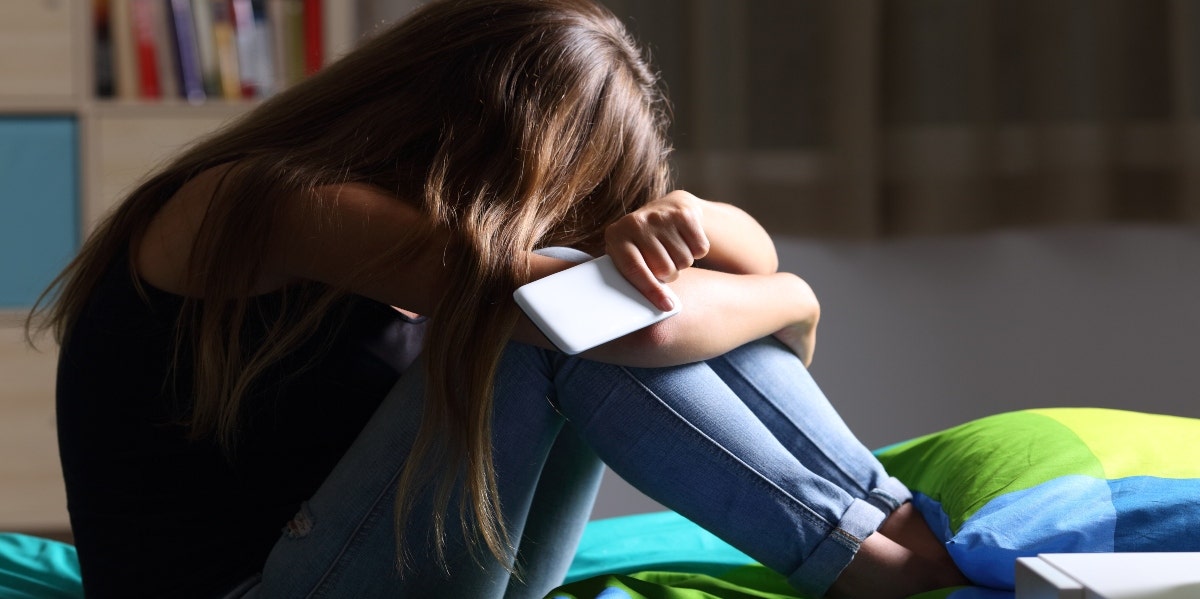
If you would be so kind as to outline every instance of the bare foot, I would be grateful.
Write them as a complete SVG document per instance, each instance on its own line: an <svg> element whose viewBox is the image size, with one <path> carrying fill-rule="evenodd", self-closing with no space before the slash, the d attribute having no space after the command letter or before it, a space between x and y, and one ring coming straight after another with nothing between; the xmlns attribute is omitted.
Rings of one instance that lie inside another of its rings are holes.
<svg viewBox="0 0 1200 599"><path fill-rule="evenodd" d="M875 533L865 540L855 557L839 576L828 592L827 597L840 599L845 598L899 599L923 592L965 584L965 579L955 567L948 571L944 566L909 549L880 533Z"/></svg>
<svg viewBox="0 0 1200 599"><path fill-rule="evenodd" d="M958 569L943 543L939 541L917 509L909 501L895 510L880 527L879 532L945 570L955 575L955 584L950 586L971 584Z"/></svg>

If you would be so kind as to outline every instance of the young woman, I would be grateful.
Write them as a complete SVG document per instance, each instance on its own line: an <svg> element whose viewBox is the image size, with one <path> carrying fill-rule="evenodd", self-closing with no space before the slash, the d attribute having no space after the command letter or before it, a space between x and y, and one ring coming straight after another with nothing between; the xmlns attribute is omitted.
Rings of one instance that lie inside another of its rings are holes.
<svg viewBox="0 0 1200 599"><path fill-rule="evenodd" d="M777 273L774 245L756 222L738 209L669 190L665 106L652 73L616 18L587 0L463 0L432 3L314 77L270 99L244 118L183 153L146 181L100 226L58 281L44 320L62 343L58 384L59 436L72 522L88 596L539 597L561 581L589 513L603 462L653 497L725 538L811 594L888 597L963 581L908 500L910 496L850 434L807 374L819 312L812 290L794 274ZM515 287L571 266L582 254L534 251L551 246L612 255L624 275L651 300L667 308L663 285L670 284L684 306L680 315L572 358L557 352L510 300Z"/></svg>

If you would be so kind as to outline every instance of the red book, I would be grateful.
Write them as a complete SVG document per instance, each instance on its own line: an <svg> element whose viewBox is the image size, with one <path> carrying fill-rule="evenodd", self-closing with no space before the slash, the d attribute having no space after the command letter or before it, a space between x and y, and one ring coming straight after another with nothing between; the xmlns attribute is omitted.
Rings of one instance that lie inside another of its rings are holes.
<svg viewBox="0 0 1200 599"><path fill-rule="evenodd" d="M131 0L134 46L138 69L139 96L148 99L159 99L162 94L159 79L159 66L157 61L156 8L153 4L156 0Z"/></svg>
<svg viewBox="0 0 1200 599"><path fill-rule="evenodd" d="M311 75L320 69L323 64L323 37L322 33L323 21L321 0L305 0L303 13L304 23L305 57L305 69L306 75Z"/></svg>

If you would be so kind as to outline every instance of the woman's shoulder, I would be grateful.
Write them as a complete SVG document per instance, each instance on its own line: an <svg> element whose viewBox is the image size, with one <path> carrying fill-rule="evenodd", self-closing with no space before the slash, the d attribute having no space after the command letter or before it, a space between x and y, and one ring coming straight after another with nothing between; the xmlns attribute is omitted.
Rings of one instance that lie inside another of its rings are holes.
<svg viewBox="0 0 1200 599"><path fill-rule="evenodd" d="M132 240L131 249L136 275L153 287L169 293L185 296L198 295L197 290L189 289L186 274L194 244L208 210L222 179L232 165L226 164L208 169L184 183L165 203L154 216L140 238Z"/></svg>

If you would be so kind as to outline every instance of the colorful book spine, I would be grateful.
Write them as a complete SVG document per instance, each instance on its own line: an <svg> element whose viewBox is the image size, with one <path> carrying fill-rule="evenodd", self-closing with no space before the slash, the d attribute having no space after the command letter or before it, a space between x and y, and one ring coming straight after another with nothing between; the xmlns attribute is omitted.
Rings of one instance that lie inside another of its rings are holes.
<svg viewBox="0 0 1200 599"><path fill-rule="evenodd" d="M139 95L139 71L137 55L134 46L134 34L132 21L130 0L109 0L110 31L112 36L113 48L115 95L118 99L129 100L136 99Z"/></svg>
<svg viewBox="0 0 1200 599"><path fill-rule="evenodd" d="M272 63L272 51L265 4L262 0L232 0L232 4L236 31L242 90L247 97L259 97L268 95L274 92L274 77Z"/></svg>
<svg viewBox="0 0 1200 599"><path fill-rule="evenodd" d="M196 31L192 9L191 0L170 0L174 39L176 44L180 75L182 96L187 102L200 103L207 99L201 70L199 50L196 38Z"/></svg>
<svg viewBox="0 0 1200 599"><path fill-rule="evenodd" d="M268 96L300 81L320 69L328 58L325 27L335 24L326 20L324 0L90 0L89 6L94 13L95 74L94 93L101 98L143 99L182 98L194 104L213 99L235 100Z"/></svg>
<svg viewBox="0 0 1200 599"><path fill-rule="evenodd" d="M304 0L275 0L272 5L271 17L273 24L278 70L281 89L301 81L305 76L304 4Z"/></svg>
<svg viewBox="0 0 1200 599"><path fill-rule="evenodd" d="M295 0L267 0L266 10L268 23L270 29L271 57L274 79L273 87L278 90L286 88L290 84L287 66L287 59L288 37L282 25L286 20L286 14L288 7Z"/></svg>
<svg viewBox="0 0 1200 599"><path fill-rule="evenodd" d="M201 76L206 97L218 98L222 96L220 77L220 70L218 62L213 29L212 9L209 0L191 0L196 43L199 56Z"/></svg>
<svg viewBox="0 0 1200 599"><path fill-rule="evenodd" d="M310 75L318 71L323 65L324 56L323 13L322 0L304 0L304 40L305 48L304 59L306 75Z"/></svg>
<svg viewBox="0 0 1200 599"><path fill-rule="evenodd" d="M159 99L162 95L159 79L158 55L155 29L154 0L131 0L132 29L138 69L139 97L145 99Z"/></svg>
<svg viewBox="0 0 1200 599"><path fill-rule="evenodd" d="M231 0L233 19L239 67L239 78L242 95L248 98L258 97L261 93L258 86L259 80L257 71L258 63L255 57L258 45L256 39L252 5L250 0Z"/></svg>
<svg viewBox="0 0 1200 599"><path fill-rule="evenodd" d="M272 33L265 0L251 0L256 44L255 58L257 65L257 80L260 93L265 96L273 94L279 89L276 84L277 80L276 71L273 58L273 50Z"/></svg>
<svg viewBox="0 0 1200 599"><path fill-rule="evenodd" d="M236 32L231 7L227 0L210 0L210 5L212 9L213 33L220 73L222 92L223 97L228 100L234 100L242 98L241 79L239 69L238 52L236 42Z"/></svg>
<svg viewBox="0 0 1200 599"><path fill-rule="evenodd" d="M159 70L159 82L162 98L180 98L182 85L177 48L174 42L173 28L169 2L165 0L154 0L151 4L154 20L154 33L156 41L157 63Z"/></svg>
<svg viewBox="0 0 1200 599"><path fill-rule="evenodd" d="M115 83L112 23L110 17L110 9L108 0L93 0L94 50L94 64L95 92L97 97L108 98L115 96Z"/></svg>

